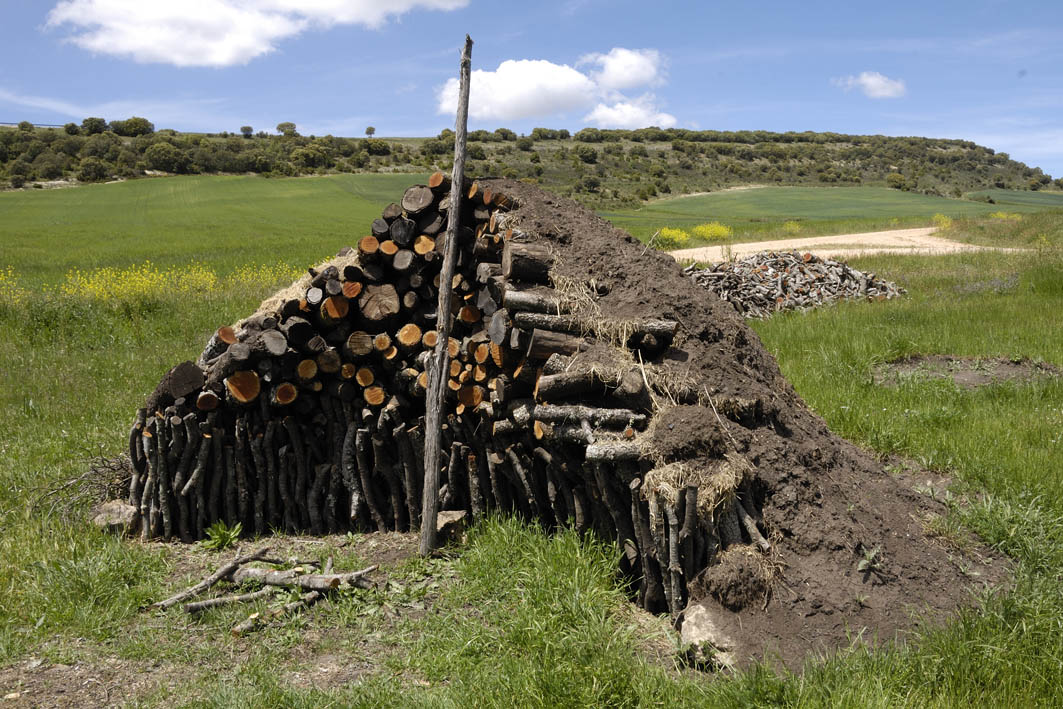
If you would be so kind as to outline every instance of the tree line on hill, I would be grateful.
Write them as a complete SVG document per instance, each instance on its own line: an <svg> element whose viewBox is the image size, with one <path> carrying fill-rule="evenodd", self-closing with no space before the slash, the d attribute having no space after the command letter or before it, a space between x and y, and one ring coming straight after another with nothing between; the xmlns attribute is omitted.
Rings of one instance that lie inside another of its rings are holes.
<svg viewBox="0 0 1063 709"><path fill-rule="evenodd" d="M728 131L646 128L634 130L583 129L577 132L536 127L526 136L505 128L469 132L469 173L529 180L594 206L634 203L662 194L713 190L736 184L869 184L956 198L968 191L991 188L1026 189L1063 188L1063 182L994 150L963 140L806 132ZM62 179L93 182L155 174L259 174L271 177L344 172L419 172L450 169L455 135L449 129L432 138L376 139L374 127L367 127L365 138L301 135L293 122L278 123L275 134L243 125L237 133L197 134L158 129L148 120L137 116L113 122L94 116L59 128L38 128L27 122L0 131L0 182L16 188Z"/></svg>

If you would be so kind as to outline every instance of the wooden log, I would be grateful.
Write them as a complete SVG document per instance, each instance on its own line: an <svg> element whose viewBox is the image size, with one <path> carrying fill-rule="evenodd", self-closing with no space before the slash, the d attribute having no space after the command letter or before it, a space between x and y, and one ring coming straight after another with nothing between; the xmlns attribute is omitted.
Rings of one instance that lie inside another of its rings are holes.
<svg viewBox="0 0 1063 709"><path fill-rule="evenodd" d="M586 343L582 338L546 330L536 329L531 331L531 337L526 352L527 357L534 360L547 360L554 352L569 356L586 348Z"/></svg>
<svg viewBox="0 0 1063 709"><path fill-rule="evenodd" d="M299 382L305 384L314 380L318 373L319 369L316 359L307 358L299 361L296 367L295 374Z"/></svg>
<svg viewBox="0 0 1063 709"><path fill-rule="evenodd" d="M224 380L225 387L232 398L240 404L247 404L255 400L259 395L261 388L261 382L257 372L249 370L241 370L235 372Z"/></svg>
<svg viewBox="0 0 1063 709"><path fill-rule="evenodd" d="M502 255L502 273L505 278L512 281L522 281L532 283L549 283L549 271L553 264L555 257L551 249L544 244L530 243L520 243L508 240L503 246Z"/></svg>
<svg viewBox="0 0 1063 709"><path fill-rule="evenodd" d="M385 229L381 234L367 236L360 239L357 246L360 258L363 263L363 267L366 263L370 263L379 257L379 249L380 243L377 237L382 236L387 233L387 226L385 222Z"/></svg>
<svg viewBox="0 0 1063 709"><path fill-rule="evenodd" d="M670 610L674 620L684 608L684 599L685 585L683 581L679 550L679 523L675 508L669 505L662 505L666 522L668 545L668 568L671 590L669 598L671 606Z"/></svg>
<svg viewBox="0 0 1063 709"><path fill-rule="evenodd" d="M374 339L372 335L363 331L355 331L350 334L345 343L343 349L345 355L352 359L357 359L365 356L373 351L372 343Z"/></svg>
<svg viewBox="0 0 1063 709"><path fill-rule="evenodd" d="M381 217L389 224L395 219L402 215L403 208L400 204L394 202L389 204L382 210Z"/></svg>
<svg viewBox="0 0 1063 709"><path fill-rule="evenodd" d="M257 591L241 594L223 596L185 604L184 611L190 614L195 614L211 608L214 608L241 603L249 603L266 598L276 593L277 587L271 586L267 586Z"/></svg>
<svg viewBox="0 0 1063 709"><path fill-rule="evenodd" d="M359 306L363 316L372 321L381 321L400 312L401 306L398 295L393 285L387 284L366 286L359 299Z"/></svg>
<svg viewBox="0 0 1063 709"><path fill-rule="evenodd" d="M230 326L222 326L216 330L209 340L196 363L201 367L205 367L207 363L221 355L229 346L238 341L234 329Z"/></svg>
<svg viewBox="0 0 1063 709"><path fill-rule="evenodd" d="M424 477L423 469L418 464L409 435L404 424L399 424L392 429L392 438L396 444L403 471L406 505L409 522L411 529L420 524L421 516L420 503L422 482Z"/></svg>
<svg viewBox="0 0 1063 709"><path fill-rule="evenodd" d="M437 344L429 374L430 383L426 397L426 413L424 470L425 476L422 499L422 518L419 551L423 557L429 555L436 547L442 414L444 395L445 371L449 355L447 348L450 331L451 289L443 286L439 292L437 312L440 316L440 340ZM471 60L472 40L467 34L460 65L459 94L455 129L455 155L450 198L451 202L440 282L451 283L457 258L461 204L461 186L464 182L464 170L466 154L466 135L469 94L471 79Z"/></svg>
<svg viewBox="0 0 1063 709"><path fill-rule="evenodd" d="M297 399L298 395L298 388L290 382L281 382L273 386L271 391L270 402L273 406L281 407L289 405Z"/></svg>
<svg viewBox="0 0 1063 709"><path fill-rule="evenodd" d="M293 348L302 348L316 333L314 326L307 320L301 317L293 316L286 319L279 327L279 329Z"/></svg>
<svg viewBox="0 0 1063 709"><path fill-rule="evenodd" d="M637 443L623 442L599 442L587 445L585 457L589 461L601 461L616 462L624 460L638 460L641 456L641 448Z"/></svg>
<svg viewBox="0 0 1063 709"><path fill-rule="evenodd" d="M422 332L420 327L413 323L407 323L397 332L396 339L399 347L406 350L411 350L421 345L422 337Z"/></svg>
<svg viewBox="0 0 1063 709"><path fill-rule="evenodd" d="M355 459L362 491L376 530L385 532L388 528L386 520L378 505L372 483L372 475L373 469L369 463L370 429L362 427L356 430L354 445Z"/></svg>
<svg viewBox="0 0 1063 709"><path fill-rule="evenodd" d="M502 305L512 313L525 312L552 314L556 315L564 313L568 308L562 304L555 291L529 290L521 290L508 286L503 292Z"/></svg>
<svg viewBox="0 0 1063 709"><path fill-rule="evenodd" d="M390 240L399 246L405 247L410 245L416 232L416 224L413 220L403 217L399 217L390 224L389 231Z"/></svg>
<svg viewBox="0 0 1063 709"><path fill-rule="evenodd" d="M357 298L360 294L363 288L363 284L358 281L348 281L342 284L342 295L349 300Z"/></svg>
<svg viewBox="0 0 1063 709"><path fill-rule="evenodd" d="M445 193L449 193L451 186L451 178L441 171L437 171L430 176L428 180L427 186L434 192L441 194Z"/></svg>
<svg viewBox="0 0 1063 709"><path fill-rule="evenodd" d="M142 434L147 418L147 408L139 408L129 434L128 443L129 455L133 468L130 484L129 504L136 506L139 502L141 476L146 470L146 459L141 442Z"/></svg>
<svg viewBox="0 0 1063 709"><path fill-rule="evenodd" d="M328 326L334 326L347 317L349 310L349 301L344 295L334 295L325 299L321 305L319 312L322 322Z"/></svg>
<svg viewBox="0 0 1063 709"><path fill-rule="evenodd" d="M432 206L435 199L435 195L430 186L422 185L415 185L406 189L403 195L401 202L401 206L408 214L417 215Z"/></svg>
<svg viewBox="0 0 1063 709"><path fill-rule="evenodd" d="M201 411L207 412L214 411L220 405L221 401L217 394L210 390L205 389L198 394L196 398L196 408Z"/></svg>
<svg viewBox="0 0 1063 709"><path fill-rule="evenodd" d="M642 596L642 607L652 612L657 612L665 602L663 588L663 579L659 565L657 551L649 526L649 515L646 502L641 499L641 480L636 478L628 485L631 495L632 521L642 559L642 566L644 585Z"/></svg>
<svg viewBox="0 0 1063 709"><path fill-rule="evenodd" d="M321 574L301 574L293 570L276 570L242 566L232 571L230 577L233 583L241 584L251 580L265 585L321 591L331 591L346 585L365 588L370 586L364 577L376 570L378 566L374 565L354 572Z"/></svg>
<svg viewBox="0 0 1063 709"><path fill-rule="evenodd" d="M737 496L735 499L734 508L741 523L753 543L755 543L762 552L767 553L771 552L771 545L763 536L760 532L755 521L752 516L746 509L742 501Z"/></svg>
<svg viewBox="0 0 1063 709"><path fill-rule="evenodd" d="M338 374L342 365L342 361L339 352L334 348L330 347L317 355L314 361L317 365L319 372L325 374Z"/></svg>
<svg viewBox="0 0 1063 709"><path fill-rule="evenodd" d="M646 416L627 409L616 409L596 408L579 405L570 405L566 406L543 404L537 404L533 411L533 417L538 420L552 422L576 422L587 421L594 425L612 427L621 427L629 425L642 426L646 424Z"/></svg>
<svg viewBox="0 0 1063 709"><path fill-rule="evenodd" d="M533 394L537 401L552 401L589 396L595 398L606 394L606 385L598 373L591 371L579 372L565 372L549 375L543 374L538 377Z"/></svg>
<svg viewBox="0 0 1063 709"><path fill-rule="evenodd" d="M150 607L164 610L183 601L206 591L219 581L230 577L232 573L244 564L264 558L269 552L269 547L263 547L247 555L239 555L226 564L220 567L210 576L196 584L164 600L153 603Z"/></svg>
<svg viewBox="0 0 1063 709"><path fill-rule="evenodd" d="M679 538L680 552L683 565L683 576L688 581L694 578L695 573L700 570L696 560L694 550L698 524L697 505L698 490L696 486L688 485L681 490L682 498L682 526L679 532Z"/></svg>
<svg viewBox="0 0 1063 709"><path fill-rule="evenodd" d="M426 234L421 234L414 239L412 248L415 254L422 257L426 254L433 251L435 247L435 240L430 236Z"/></svg>

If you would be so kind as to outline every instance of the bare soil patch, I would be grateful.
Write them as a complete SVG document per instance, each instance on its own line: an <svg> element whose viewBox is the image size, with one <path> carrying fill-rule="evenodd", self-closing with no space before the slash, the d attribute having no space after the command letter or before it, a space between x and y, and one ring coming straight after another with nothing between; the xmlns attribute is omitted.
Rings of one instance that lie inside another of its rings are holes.
<svg viewBox="0 0 1063 709"><path fill-rule="evenodd" d="M934 235L937 227L926 227L814 237L808 237L690 248L669 252L675 259L683 261L718 262L733 258L738 258L763 251L794 251L809 252L824 258L844 258L880 254L916 254L929 255L990 250L1001 251L1015 251L1020 249L987 247L959 242Z"/></svg>
<svg viewBox="0 0 1063 709"><path fill-rule="evenodd" d="M951 380L962 389L975 389L1001 382L1025 382L1059 376L1062 372L1052 365L1024 358L1020 359L962 357L949 355L917 355L881 365L877 368L874 375L876 383L887 386L897 386L906 381L919 380Z"/></svg>

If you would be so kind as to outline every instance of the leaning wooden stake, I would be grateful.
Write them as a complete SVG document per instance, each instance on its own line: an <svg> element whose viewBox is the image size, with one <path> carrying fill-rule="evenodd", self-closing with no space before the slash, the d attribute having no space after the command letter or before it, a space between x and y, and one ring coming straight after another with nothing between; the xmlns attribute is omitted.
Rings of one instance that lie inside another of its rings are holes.
<svg viewBox="0 0 1063 709"><path fill-rule="evenodd" d="M438 510L439 472L441 452L441 427L449 360L448 344L450 332L450 317L452 288L445 284L452 284L456 260L466 153L466 133L470 84L472 39L467 35L461 58L459 97L455 128L455 156L452 179L447 231L438 297L439 337L429 367L429 385L426 400L426 414L424 468L425 474L422 502L422 521L419 551L422 556L430 554L436 545L436 529Z"/></svg>

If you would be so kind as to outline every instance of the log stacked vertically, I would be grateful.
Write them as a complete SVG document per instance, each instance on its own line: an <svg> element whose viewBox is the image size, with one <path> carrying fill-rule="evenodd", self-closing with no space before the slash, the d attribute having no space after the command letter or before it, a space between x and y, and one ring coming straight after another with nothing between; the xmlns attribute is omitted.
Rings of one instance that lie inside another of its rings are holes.
<svg viewBox="0 0 1063 709"><path fill-rule="evenodd" d="M677 612L683 608L687 582L728 545L747 543L765 544L752 497L739 492L721 501L710 515L699 515L699 489L690 485L668 498L642 484L653 467L640 440L652 417L650 384L637 367L614 374L574 366L581 352L597 347L626 348L651 358L666 350L679 325L667 320L607 322L583 312L552 282L553 251L521 231L510 215L515 201L472 180L463 186L456 273L448 284L439 280L450 180L439 172L385 209L368 234L233 328L218 329L196 364L186 362L171 370L137 416L129 440L135 469L129 499L140 510L143 538L199 539L213 522L240 523L249 534L284 531L410 530L420 522L422 500L426 367L441 317L452 318L438 502L443 510L466 510L474 520L494 510L514 512L549 527L571 525L618 541L624 551L621 562L645 608ZM453 288L452 313L436 312L438 288Z"/></svg>

